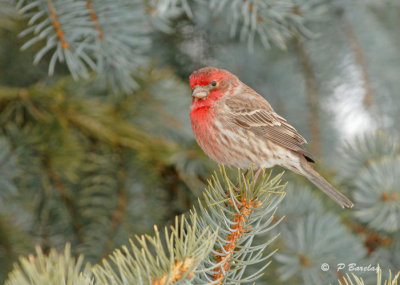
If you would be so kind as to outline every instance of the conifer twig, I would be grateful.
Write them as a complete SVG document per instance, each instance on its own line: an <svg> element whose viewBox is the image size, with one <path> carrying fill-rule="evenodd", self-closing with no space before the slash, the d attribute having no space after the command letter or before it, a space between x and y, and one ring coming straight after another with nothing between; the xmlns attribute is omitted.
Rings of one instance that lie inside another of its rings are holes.
<svg viewBox="0 0 400 285"><path fill-rule="evenodd" d="M348 222L348 223L351 229L357 234L361 234L365 235L364 243L363 244L364 246L367 250L367 254L370 255L378 249L378 248L383 247L388 247L394 242L392 238L382 233L377 232L355 221Z"/></svg>
<svg viewBox="0 0 400 285"><path fill-rule="evenodd" d="M236 248L237 243L242 237L244 233L248 231L244 224L253 209L261 205L261 202L259 201L254 202L254 198L248 199L245 192L241 196L234 198L229 199L228 203L236 209L236 213L232 220L232 226L230 232L227 237L226 242L222 249L218 250L216 255L214 252L214 256L216 257L217 263L221 263L221 266L217 267L214 273L213 278L217 283L215 284L223 284L222 281L229 269L231 265L231 261L232 255ZM262 171L260 167L254 175L252 183L256 183L258 177ZM243 175L243 180L247 176L248 170ZM237 184L235 188L240 187ZM227 197L230 197L229 193Z"/></svg>
<svg viewBox="0 0 400 285"><path fill-rule="evenodd" d="M218 263L223 262L221 266L216 269L213 277L215 281L219 281L215 284L221 284L226 272L228 272L231 265L231 258L234 251L237 243L243 235L247 230L243 225L254 208L258 207L261 203L259 201L255 202L253 200L249 200L245 197L238 198L238 202L234 202L234 199L229 200L230 204L236 203L235 207L237 207L239 211L236 214L233 219L233 223L232 229L230 234L228 234L227 241L222 250L216 251L221 254L215 254Z"/></svg>
<svg viewBox="0 0 400 285"><path fill-rule="evenodd" d="M116 207L112 214L111 220L109 226L109 231L108 238L103 255L104 258L108 255L113 243L113 237L115 236L118 227L122 221L125 214L127 203L127 196L125 184L126 172L121 162L120 164L121 169L117 175L117 196L118 198ZM123 159L121 155L120 157L121 161Z"/></svg>
<svg viewBox="0 0 400 285"><path fill-rule="evenodd" d="M353 29L351 25L345 17L341 17L344 24L344 31L349 42L350 47L354 57L355 61L358 66L361 73L362 80L362 84L364 88L364 95L363 102L366 107L370 107L373 102L373 98L370 80L363 52L359 42L356 37L354 33Z"/></svg>
<svg viewBox="0 0 400 285"><path fill-rule="evenodd" d="M194 275L192 271L188 274L186 274L192 265L192 261L193 262L191 258L187 258L185 259L180 261L176 261L170 273L169 274L165 274L159 279L153 281L152 285L166 285L177 281L180 280L185 277L189 278L193 278Z"/></svg>
<svg viewBox="0 0 400 285"><path fill-rule="evenodd" d="M86 0L86 6L89 11L90 18L93 23L94 23L96 31L98 32L98 37L97 35L98 40L102 40L104 39L103 32L102 28L100 26L98 21L98 17L91 2L91 0Z"/></svg>
<svg viewBox="0 0 400 285"><path fill-rule="evenodd" d="M312 143L310 145L313 153L318 157L320 157L322 153L322 147L321 134L319 122L319 102L317 84L315 75L313 70L311 61L305 50L303 43L301 39L295 39L295 45L300 63L302 69L305 82L306 88L307 101L309 109L309 115L308 119L309 125L309 129Z"/></svg>
<svg viewBox="0 0 400 285"><path fill-rule="evenodd" d="M55 170L52 167L47 157L44 161L44 165L48 176L51 182L54 186L56 190L58 190L59 195L65 206L70 216L73 228L77 238L79 242L83 242L82 229L82 225L78 216L78 212L75 207L75 203L71 197L65 185Z"/></svg>
<svg viewBox="0 0 400 285"><path fill-rule="evenodd" d="M64 32L61 28L61 25L58 19L58 15L54 7L53 2L52 0L47 0L48 4L47 6L50 13L50 16L52 24L55 30L57 36L62 48L64 49L68 49L70 45L68 45L70 44L66 41Z"/></svg>

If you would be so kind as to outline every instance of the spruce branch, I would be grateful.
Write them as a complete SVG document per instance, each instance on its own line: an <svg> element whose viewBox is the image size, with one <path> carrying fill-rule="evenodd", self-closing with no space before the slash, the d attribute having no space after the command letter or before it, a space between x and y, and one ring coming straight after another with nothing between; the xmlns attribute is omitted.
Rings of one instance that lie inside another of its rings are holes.
<svg viewBox="0 0 400 285"><path fill-rule="evenodd" d="M176 147L172 142L168 142L159 137L149 135L137 128L127 120L118 115L112 103L80 95L73 96L67 88L72 83L67 80L60 80L54 89L38 85L27 89L0 87L0 106L5 109L11 108L15 108L15 105L21 105L22 109L30 116L25 120L46 125L57 122L61 125L71 127L92 138L113 145L137 150L141 154L144 159L151 156L151 150L149 146L154 148L159 147L167 152L173 151ZM5 112L1 115L10 115L7 117L0 117L3 122L12 121L14 112Z"/></svg>
<svg viewBox="0 0 400 285"><path fill-rule="evenodd" d="M122 220L125 215L127 204L127 191L125 183L126 175L126 170L123 164L123 158L119 154L119 167L120 169L117 174L117 186L116 184L117 192L117 204L112 214L111 219L109 225L109 234L107 240L106 247L103 253L103 257L106 256L112 247L113 243L112 241L114 236L115 236L119 225L121 224Z"/></svg>
<svg viewBox="0 0 400 285"><path fill-rule="evenodd" d="M18 1L16 5L23 16L29 19L28 23L29 27L20 33L21 38L32 33L32 38L26 41L21 49L27 49L37 42L46 41L45 45L35 54L34 63L38 63L46 54L51 53L48 71L50 75L54 73L56 62L65 62L74 79L83 78L89 78L90 71L94 71L98 74L99 80L104 85L109 85L113 91L129 92L138 86L133 77L138 68L146 64L143 54L145 50L149 45L149 40L148 36L149 28L143 12L144 8L141 1L100 1L80 0L76 1L50 0L36 0L34 1Z"/></svg>
<svg viewBox="0 0 400 285"><path fill-rule="evenodd" d="M145 284L162 285L180 281L184 284L189 284L194 277L200 262L209 254L217 236L217 232L212 230L208 227L200 228L198 222L198 215L193 211L186 220L183 215L180 219L176 218L174 226L171 226L169 230L165 227L164 236L163 238L155 225L154 229L155 233L154 236L143 235L134 237L136 238L130 242L130 250L126 246L114 252L111 257L111 261L104 260L102 264L94 267L93 271L95 279L99 282L105 284Z"/></svg>
<svg viewBox="0 0 400 285"><path fill-rule="evenodd" d="M185 279L186 276L190 279L194 277L194 274L192 273L187 274L188 270L191 268L192 264L192 260L191 258L187 258L187 259L176 261L170 273L168 274L166 273L163 275L158 279L153 281L152 285L163 285L171 283L171 282L174 283L182 279Z"/></svg>
<svg viewBox="0 0 400 285"><path fill-rule="evenodd" d="M96 13L97 24L96 33L97 38L94 41L94 50L93 50L96 67L95 71L99 74L97 82L104 87L110 87L115 93L121 91L127 94L138 88L138 84L136 78L141 75L141 70L149 64L145 55L151 43L149 34L151 30L142 0L124 0L122 1L100 1L92 2L91 7L91 14ZM98 33L101 27L102 34Z"/></svg>
<svg viewBox="0 0 400 285"><path fill-rule="evenodd" d="M97 73L98 83L109 87L115 92L130 92L138 87L135 77L141 74L139 70L148 65L145 55L146 51L150 46L150 33L152 29L148 24L149 20L154 22L161 30L169 31L169 21L176 18L184 12L189 18L194 18L193 9L187 0L152 0L146 2L146 8L140 0L131 1L125 0L121 1L59 0L44 0L26 1L23 0L16 2L16 6L24 17L28 19L28 28L21 32L21 38L31 34L31 38L26 41L21 49L26 49L39 42L46 42L35 55L34 64L38 63L46 54L50 54L49 75L54 74L56 62L65 62L72 75L75 79L82 78L89 78L91 71ZM242 40L246 39L251 49L257 36L267 48L272 42L282 48L286 47L285 40L296 35L304 35L309 37L311 33L305 26L306 22L324 14L326 4L324 0L304 1L280 1L267 3L263 1L234 0L230 5L228 1L219 1L201 2L209 7L215 14L228 18L232 36L239 34Z"/></svg>
<svg viewBox="0 0 400 285"><path fill-rule="evenodd" d="M60 198L63 203L69 214L75 234L79 242L82 243L83 241L82 230L82 226L79 215L75 207L75 203L65 184L64 184L59 175L53 168L51 164L48 159L44 158L44 168L46 169L48 177L50 182L58 192Z"/></svg>
<svg viewBox="0 0 400 285"><path fill-rule="evenodd" d="M400 171L400 156L394 156L396 157L383 159L382 161L374 163L360 173L360 175L355 184L356 189L354 193L354 198L355 202L359 207L354 213L355 217L372 228L378 230L383 230L390 233L400 230L400 178L398 174Z"/></svg>
<svg viewBox="0 0 400 285"><path fill-rule="evenodd" d="M275 258L282 264L278 270L278 272L282 280L286 281L295 276L299 276L304 284L324 284L329 280L332 282L337 279L336 273L336 268L331 268L339 262L349 263L358 261L365 256L365 252L362 246L358 241L340 222L338 217L329 213L311 213L294 220L290 220L284 223L279 227L285 247L280 253L276 254ZM328 271L321 271L321 265L325 263L332 266Z"/></svg>
<svg viewBox="0 0 400 285"><path fill-rule="evenodd" d="M299 35L310 37L312 36L311 31L306 28L306 23L309 21L319 17L325 13L326 5L325 0L307 1L277 1L241 0L227 1L211 0L209 3L210 9L216 14L227 18L230 28L230 32L231 36L239 35L240 40L246 40L250 49L253 50L254 43L256 36L267 49L273 44L283 49L286 49L286 41L294 36Z"/></svg>
<svg viewBox="0 0 400 285"><path fill-rule="evenodd" d="M387 248L392 245L394 241L392 237L389 236L379 232L375 231L360 223L355 221L351 221L347 222L347 224L353 231L356 234L364 236L364 240L363 244L366 249L367 249L368 255L372 255L373 254L378 250L383 247Z"/></svg>
<svg viewBox="0 0 400 285"><path fill-rule="evenodd" d="M156 17L161 19L165 21L178 16L184 12L189 18L193 17L192 9L189 4L190 1L186 0L148 0L148 9L152 17Z"/></svg>
<svg viewBox="0 0 400 285"><path fill-rule="evenodd" d="M197 216L196 211L193 211L190 217L190 221L185 227L196 226L195 230L182 228L175 232L176 226L170 229L174 233L188 233L197 232L195 236L203 236L205 231L211 230L217 239L210 243L206 238L206 244L209 252L203 251L204 255L201 260L193 257L190 253L190 246L179 254L184 257L178 258L177 253L172 254L173 246L167 246L173 241L166 241L168 253L163 251L159 246L161 241L157 230L154 238L147 237L136 238L137 242L144 251L148 252L147 241L151 244L158 256L159 263L154 263L154 257L148 253L139 254L139 248L132 243L132 255L125 247L122 252L117 251L112 258L113 263L119 268L130 268L128 276L123 276L129 280L142 280L140 284L166 284L180 280L185 285L184 279L188 278L197 284L211 283L220 284L229 284L239 282L250 282L260 277L268 262L258 271L246 277L242 277L248 265L264 262L270 258L273 253L263 256L264 249L275 239L273 238L261 244L253 242L256 235L263 235L274 228L277 223L273 223L273 214L278 204L284 196L283 186L279 184L280 175L272 179L263 176L256 182L246 178L239 172L240 181L236 189L233 183L227 176L225 170L221 168L219 178L215 173L204 196L205 201L200 204L201 216ZM110 274L105 272L111 269L112 265L105 261L100 272L100 279L104 281ZM163 260L169 255L168 271L162 274L158 268L166 268ZM137 263L141 264L140 269L133 269L131 254ZM122 280L121 271L118 278L113 273L109 280ZM186 272L193 265L196 270ZM112 281L112 284L120 284L119 281ZM128 256L127 258L122 260L122 256ZM169 234L165 233L166 239ZM251 178L255 174L251 173Z"/></svg>
<svg viewBox="0 0 400 285"><path fill-rule="evenodd" d="M49 255L45 255L40 247L36 247L36 256L30 255L27 257L20 258L19 263L14 265L14 268L5 284L8 285L43 285L64 284L87 285L93 284L90 274L90 264L83 265L83 256L81 256L76 259L71 256L69 243L64 248L64 253L60 254L54 249L50 250Z"/></svg>
<svg viewBox="0 0 400 285"><path fill-rule="evenodd" d="M371 107L374 102L373 94L371 86L371 80L368 73L368 69L365 60L363 51L357 38L353 30L353 28L346 16L341 17L343 29L347 38L352 53L354 58L354 60L358 67L360 71L361 75L362 83L364 90L363 102L366 107Z"/></svg>
<svg viewBox="0 0 400 285"><path fill-rule="evenodd" d="M84 229L83 233L84 241L79 248L79 252L84 252L86 260L94 262L98 262L102 257L107 256L116 245L116 238L122 222L127 216L125 205L127 197L126 181L121 181L125 171L124 161L121 157L126 151L122 153L115 153L108 145L104 144L95 143L89 147L90 151L85 155L82 163L79 183L73 186L73 190L75 190L77 202L77 210L81 218Z"/></svg>
<svg viewBox="0 0 400 285"><path fill-rule="evenodd" d="M398 272L400 267L400 257L398 253L400 250L400 244L399 233L395 234L390 236L392 237L387 237L383 236L379 241L383 241L383 243L381 242L380 246L375 249L370 255L367 260L366 264L378 264L386 270L392 270L392 272ZM387 277L386 271L384 274Z"/></svg>
<svg viewBox="0 0 400 285"><path fill-rule="evenodd" d="M226 242L222 249L219 250L214 254L218 263L224 263L221 267L216 268L213 278L217 283L215 284L222 284L221 280L223 280L225 275L229 270L232 264L231 260L237 244L243 236L247 230L243 226L246 221L251 213L256 207L260 206L260 202L247 201L246 197L240 197L237 202L234 206L238 211L235 215L233 219L233 224L231 228L232 233L228 234ZM232 204L234 203L231 199L227 202Z"/></svg>
<svg viewBox="0 0 400 285"><path fill-rule="evenodd" d="M273 242L274 238L260 243L255 241L256 236L263 235L275 227L274 216L277 206L284 197L283 186L279 184L281 175L272 178L263 174L258 180L254 179L254 174L251 170L248 178L240 171L237 186L228 178L225 170L221 167L219 177L215 174L204 196L204 202L200 204L201 216L194 209L187 217L176 218L175 224L161 234L155 226L154 236L145 235L137 236L130 243L130 248L123 246L121 250L117 250L107 259L90 269L88 264L83 270L82 256L76 261L70 257L68 244L63 257L58 255L53 249L47 258L40 249L37 249L37 257L31 256L20 261L11 274L7 284L24 284L25 280L33 280L34 284L66 280L76 280L76 284L144 284L161 285L173 283L188 284L227 284L251 282L260 277L274 251L264 256L264 249ZM263 262L262 269L244 277L246 266ZM61 266L56 262L60 262L67 267ZM70 270L68 266L73 266L74 270Z"/></svg>
<svg viewBox="0 0 400 285"><path fill-rule="evenodd" d="M17 157L11 148L9 143L5 137L0 137L0 208L3 200L2 198L8 194L15 193L17 192L17 188L14 181L13 181L20 173L17 163Z"/></svg>
<svg viewBox="0 0 400 285"><path fill-rule="evenodd" d="M400 153L400 148L398 143L389 135L382 131L377 131L377 132L357 137L352 141L347 141L341 151L342 158L341 160L341 164L339 168L339 176L343 179L347 179L349 183L354 184L354 178L359 176L360 172L374 163L386 158L395 156L395 155Z"/></svg>
<svg viewBox="0 0 400 285"><path fill-rule="evenodd" d="M30 19L28 23L30 27L21 32L20 36L23 37L31 33L35 35L20 48L23 50L44 39L46 40L46 44L35 56L34 63L38 63L48 51L55 50L50 59L49 70L49 74L52 75L57 61L65 62L70 70L73 77L76 79L80 77L88 78L89 74L86 65L94 67L94 63L90 56L87 54L88 50L80 41L89 35L85 29L76 30L80 23L81 27L88 26L90 22L83 1L64 1L42 0L24 2L20 1L18 5L20 13L24 15Z"/></svg>
<svg viewBox="0 0 400 285"><path fill-rule="evenodd" d="M294 224L296 223L305 216L314 213L323 213L323 206L322 202L316 195L312 190L307 187L298 185L300 184L291 183L285 188L286 195L284 200L280 204L276 214L276 218L284 218L283 222L277 227L277 231L279 231L281 227L285 227L285 224L288 223Z"/></svg>
<svg viewBox="0 0 400 285"><path fill-rule="evenodd" d="M100 41L104 39L103 30L100 26L99 24L98 17L96 11L95 11L91 0L86 0L86 6L89 11L90 18L92 21L95 27L95 29L97 32L97 39Z"/></svg>
<svg viewBox="0 0 400 285"><path fill-rule="evenodd" d="M252 282L261 276L264 269L270 264L269 260L275 251L264 256L265 249L276 239L277 235L266 241L256 242L255 238L272 230L279 222L273 218L278 205L285 195L283 191L284 185L280 185L281 174L272 178L270 173L267 177L264 172L255 182L253 170L245 177L241 171L238 172L238 182L236 183L229 179L223 167L220 167L219 176L215 173L209 183L209 187L204 193L204 202L200 204L203 226L210 225L219 232L218 238L211 255L203 261L202 266L204 270L195 280L199 283L207 282L207 284L235 284L247 282ZM247 265L262 264L261 269L245 276Z"/></svg>

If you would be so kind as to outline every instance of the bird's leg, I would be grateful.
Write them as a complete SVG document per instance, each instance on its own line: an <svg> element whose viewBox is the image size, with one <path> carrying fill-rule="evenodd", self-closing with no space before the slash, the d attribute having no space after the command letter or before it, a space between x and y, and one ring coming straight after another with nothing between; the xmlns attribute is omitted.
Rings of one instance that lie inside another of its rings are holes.
<svg viewBox="0 0 400 285"><path fill-rule="evenodd" d="M262 171L264 169L260 167L256 172L253 178L253 182L255 183L257 181L258 177Z"/></svg>
<svg viewBox="0 0 400 285"><path fill-rule="evenodd" d="M263 169L264 168L259 168L254 175L252 182L252 183L256 183L258 178L261 173ZM235 195L238 195L240 191L239 186L240 182L239 182L235 185L234 192L235 190ZM231 198L230 192L227 190L225 190L226 197L229 199ZM245 179L247 177L249 169L248 171L248 169L244 172L243 177Z"/></svg>
<svg viewBox="0 0 400 285"><path fill-rule="evenodd" d="M247 169L244 173L243 175L244 179L246 178L249 170ZM239 183L240 185L239 181L235 186L235 189L239 190Z"/></svg>
<svg viewBox="0 0 400 285"><path fill-rule="evenodd" d="M256 172L253 178L253 182L256 182L262 170L262 168L259 168ZM245 179L247 177L249 169L248 169L244 172L243 177ZM235 186L236 191L239 191L239 181ZM230 195L229 191L225 190L225 193L227 197L230 197Z"/></svg>
<svg viewBox="0 0 400 285"><path fill-rule="evenodd" d="M243 176L244 180L246 178L249 170L248 168L244 173ZM239 181L236 185L236 189L239 189Z"/></svg>
<svg viewBox="0 0 400 285"><path fill-rule="evenodd" d="M235 192L239 191L239 183L240 185L239 181L235 186L234 190L235 189L236 191ZM243 177L246 178L249 170L248 169L244 172ZM228 198L230 198L230 194L228 190L225 190L225 193Z"/></svg>

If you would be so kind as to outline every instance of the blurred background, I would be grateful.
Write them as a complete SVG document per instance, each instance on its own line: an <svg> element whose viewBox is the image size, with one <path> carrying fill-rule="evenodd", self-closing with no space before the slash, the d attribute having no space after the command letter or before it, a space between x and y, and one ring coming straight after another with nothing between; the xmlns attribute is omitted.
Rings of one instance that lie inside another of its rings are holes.
<svg viewBox="0 0 400 285"><path fill-rule="evenodd" d="M269 249L280 249L258 284L328 284L340 277L340 272L326 276L320 268L324 262L336 269L338 263L354 263L362 267L379 263L385 272L400 270L400 4L398 0L329 1L321 0L260 1L255 0L209 1L170 0L90 1L14 1L0 0L0 283L4 281L19 257L33 253L35 245L40 245L46 253L51 248L62 249L69 241L74 255L84 254L85 260L95 264L129 240L132 236L151 232L155 223L160 227L170 224L176 215L184 214L196 203L217 165L205 156L194 140L188 115L191 101L188 77L194 70L209 65L229 70L267 99L278 113L287 119L309 142L308 146L317 161L315 166L327 179L355 202L355 209L344 211L301 177L288 173L283 178L289 182L285 199L279 207L278 216L287 216L277 229L281 236ZM376 284L374 271L362 270L355 273Z"/></svg>

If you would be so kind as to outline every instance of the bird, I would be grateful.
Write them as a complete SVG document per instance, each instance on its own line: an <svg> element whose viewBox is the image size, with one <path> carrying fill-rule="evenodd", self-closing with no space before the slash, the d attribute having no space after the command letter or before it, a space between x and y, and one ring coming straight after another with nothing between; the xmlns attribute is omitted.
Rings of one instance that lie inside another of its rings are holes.
<svg viewBox="0 0 400 285"><path fill-rule="evenodd" d="M311 154L303 147L307 142L288 121L275 112L267 100L240 80L237 76L226 70L213 67L204 67L193 72L189 78L189 83L192 90L192 103L190 109L190 115L191 125L194 136L202 150L213 160L220 164L243 169L249 169L253 166L257 171L277 165L304 176L343 208L352 208L354 205L352 201L336 189L315 170L310 164L315 162Z"/></svg>

